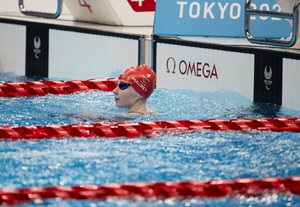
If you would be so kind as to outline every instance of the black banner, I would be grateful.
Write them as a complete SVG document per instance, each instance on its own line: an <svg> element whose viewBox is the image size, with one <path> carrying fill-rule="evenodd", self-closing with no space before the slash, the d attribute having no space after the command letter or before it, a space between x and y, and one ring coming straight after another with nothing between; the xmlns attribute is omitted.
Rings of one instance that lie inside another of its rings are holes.
<svg viewBox="0 0 300 207"><path fill-rule="evenodd" d="M283 70L282 57L277 56L270 54L269 55L263 54L255 54L255 61L254 94L254 103L270 103L280 105L282 105L282 76Z"/></svg>
<svg viewBox="0 0 300 207"><path fill-rule="evenodd" d="M33 77L48 77L48 65L49 59L48 55L49 47L49 29L46 25L38 24L29 24L31 25L27 25L26 36L26 76Z"/></svg>

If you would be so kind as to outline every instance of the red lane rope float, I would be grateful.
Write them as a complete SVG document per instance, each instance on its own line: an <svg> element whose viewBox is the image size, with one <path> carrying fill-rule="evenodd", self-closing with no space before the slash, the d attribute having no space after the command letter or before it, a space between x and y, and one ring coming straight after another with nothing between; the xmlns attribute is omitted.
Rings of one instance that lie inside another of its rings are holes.
<svg viewBox="0 0 300 207"><path fill-rule="evenodd" d="M106 200L107 198L137 200L144 199L145 201L154 199L158 200L171 199L212 198L232 198L241 196L252 197L256 197L275 193L284 194L291 194L300 195L300 176L293 176L295 177L278 178L274 177L254 179L248 178L237 179L232 181L228 180L214 180L206 182L196 181L174 182L142 182L123 184L106 184L101 186L91 185L70 186L36 187L25 188L14 190L4 189L0 189L0 205L13 205L49 199L58 198L64 200L76 199L77 200Z"/></svg>
<svg viewBox="0 0 300 207"><path fill-rule="evenodd" d="M91 90L112 91L116 87L116 83L117 79L115 78L109 78L107 79L100 79L78 80L73 80L65 82L66 81L43 81L21 82L9 82L0 84L0 97L18 97L39 96L44 96L50 94L70 94L76 92Z"/></svg>
<svg viewBox="0 0 300 207"><path fill-rule="evenodd" d="M37 125L31 126L0 126L0 139L4 140L7 139L35 139L52 138L75 137L97 137L114 138L121 137L134 138L142 136L147 136L159 133L174 132L196 132L204 130L221 131L247 131L251 130L283 132L300 132L300 117L283 117L279 118L256 118L251 120L241 119L224 120L222 119L196 120L161 121L148 121L135 123L131 122L111 123L80 124L60 125L51 125L41 126Z"/></svg>

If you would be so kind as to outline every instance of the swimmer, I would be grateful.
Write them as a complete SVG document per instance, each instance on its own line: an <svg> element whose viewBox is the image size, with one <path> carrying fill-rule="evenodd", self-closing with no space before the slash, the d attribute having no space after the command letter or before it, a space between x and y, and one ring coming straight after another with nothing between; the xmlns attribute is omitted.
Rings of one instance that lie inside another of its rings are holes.
<svg viewBox="0 0 300 207"><path fill-rule="evenodd" d="M99 122L106 121L111 122L130 121L135 119L141 116L149 114L154 111L147 108L146 101L150 96L155 88L156 82L156 74L151 68L146 65L141 65L133 67L127 69L119 76L116 87L113 91L115 98L115 103L117 107L128 109L128 113L121 113L117 114L113 113L105 113L101 112L101 114L96 113L66 114L52 114L51 117L68 117L72 118L79 119L85 122Z"/></svg>
<svg viewBox="0 0 300 207"><path fill-rule="evenodd" d="M132 67L125 70L125 72L120 75L118 79L117 85L113 92L115 95L115 102L117 107L124 108L128 109L128 115L137 116L145 115L150 113L151 111L147 108L146 101L150 96L155 88L156 82L156 74L151 68L146 65L141 65Z"/></svg>

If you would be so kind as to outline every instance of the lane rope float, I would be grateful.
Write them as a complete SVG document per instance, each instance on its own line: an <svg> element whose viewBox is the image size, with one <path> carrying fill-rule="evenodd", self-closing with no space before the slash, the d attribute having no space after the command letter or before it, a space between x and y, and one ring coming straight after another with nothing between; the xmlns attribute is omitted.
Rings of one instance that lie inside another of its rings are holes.
<svg viewBox="0 0 300 207"><path fill-rule="evenodd" d="M59 125L50 125L42 126L38 125L18 126L0 126L0 139L4 140L9 139L17 140L20 139L35 139L56 138L79 137L89 138L92 137L115 138L122 137L131 138L135 138L143 136L151 136L157 134L171 132L183 132L187 133L198 132L205 130L216 131L248 131L252 130L282 132L289 132L300 133L300 117L281 117L279 118L255 118L250 120L244 119L231 119L233 120L216 119L200 120L202 119L186 120L152 121L144 121L135 123L133 122L107 123L81 124Z"/></svg>
<svg viewBox="0 0 300 207"><path fill-rule="evenodd" d="M58 198L64 200L105 200L109 198L120 199L139 200L144 199L145 201L150 200L180 199L205 198L233 198L241 196L254 197L277 193L282 194L291 194L300 195L300 176L282 178L278 177L260 178L255 179L251 178L245 178L233 180L214 180L205 182L197 181L171 182L143 182L119 184L106 184L101 186L91 185L69 186L35 187L31 187L13 190L9 189L0 189L0 205L13 205L22 204L35 201Z"/></svg>
<svg viewBox="0 0 300 207"><path fill-rule="evenodd" d="M50 94L69 94L77 92L81 92L89 90L112 91L116 86L117 78L109 78L107 79L98 79L80 80L60 81L56 80L42 81L38 81L16 82L12 82L0 83L0 97L21 97L40 96L44 96Z"/></svg>

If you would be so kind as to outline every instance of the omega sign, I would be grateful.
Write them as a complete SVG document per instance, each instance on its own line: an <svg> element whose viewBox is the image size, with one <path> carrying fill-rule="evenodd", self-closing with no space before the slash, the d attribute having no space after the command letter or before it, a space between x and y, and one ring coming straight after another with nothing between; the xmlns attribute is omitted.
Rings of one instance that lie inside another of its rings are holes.
<svg viewBox="0 0 300 207"><path fill-rule="evenodd" d="M191 62L193 61L184 60L176 61L173 57L169 57L166 62L166 73L177 74L188 76L193 76L201 78L212 79L218 79L218 74L216 65L214 64L213 64L200 61Z"/></svg>

